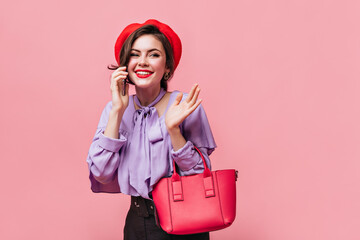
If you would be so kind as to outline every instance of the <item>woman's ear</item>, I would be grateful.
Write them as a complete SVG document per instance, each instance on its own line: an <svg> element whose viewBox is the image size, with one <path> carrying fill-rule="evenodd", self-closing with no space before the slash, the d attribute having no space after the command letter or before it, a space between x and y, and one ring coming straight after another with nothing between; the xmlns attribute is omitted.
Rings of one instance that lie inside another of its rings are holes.
<svg viewBox="0 0 360 240"><path fill-rule="evenodd" d="M167 65L165 68L165 73L170 73L170 69Z"/></svg>

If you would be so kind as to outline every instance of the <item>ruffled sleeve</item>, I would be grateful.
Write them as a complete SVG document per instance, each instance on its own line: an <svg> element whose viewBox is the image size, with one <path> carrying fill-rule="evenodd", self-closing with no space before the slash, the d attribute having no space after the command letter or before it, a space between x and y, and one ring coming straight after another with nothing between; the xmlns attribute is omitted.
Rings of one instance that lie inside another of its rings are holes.
<svg viewBox="0 0 360 240"><path fill-rule="evenodd" d="M180 127L182 131L183 135L186 140L190 141L197 147L206 150L207 155L209 155L213 152L216 147L216 145L205 111L201 104L200 104L196 110L186 118Z"/></svg>
<svg viewBox="0 0 360 240"><path fill-rule="evenodd" d="M103 133L106 127L108 120L109 116L109 112L111 109L111 102L106 105L103 111L94 137L89 150L87 160L88 165L90 174L89 173L89 177L91 182L91 188L93 192L108 192L113 193L120 192L120 190L117 178L117 171L120 161L120 157L119 152L122 147L127 141L125 135L127 135L120 130L119 139L115 139L107 137Z"/></svg>

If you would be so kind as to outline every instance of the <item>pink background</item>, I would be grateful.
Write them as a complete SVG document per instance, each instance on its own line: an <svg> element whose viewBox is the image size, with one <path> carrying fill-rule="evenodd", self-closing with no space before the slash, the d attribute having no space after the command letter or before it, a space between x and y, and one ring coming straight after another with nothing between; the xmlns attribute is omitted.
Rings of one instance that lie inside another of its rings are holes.
<svg viewBox="0 0 360 240"><path fill-rule="evenodd" d="M1 170L0 239L12 240L35 239L60 239L109 240L122 239L123 224L129 204L129 197L121 194L95 194L90 191L86 156L103 107L110 100L108 64L114 63L113 46L118 34L127 24L153 18L168 23L181 37L183 45L183 57L169 88L187 91L196 82L201 85L203 104L209 118L218 147L211 157L214 169L235 168L239 170L237 212L237 218L231 228L211 233L211 239L278 240L316 240L359 239L360 215L360 123L360 67L360 6L359 1L308 0L208 1L85 1L13 0L0 3L0 43Z"/></svg>

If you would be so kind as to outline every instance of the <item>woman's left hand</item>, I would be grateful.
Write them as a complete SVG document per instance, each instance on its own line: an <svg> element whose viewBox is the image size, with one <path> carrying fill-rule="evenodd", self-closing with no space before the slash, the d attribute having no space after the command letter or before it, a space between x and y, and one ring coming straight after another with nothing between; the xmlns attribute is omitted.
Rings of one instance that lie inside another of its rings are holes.
<svg viewBox="0 0 360 240"><path fill-rule="evenodd" d="M181 102L181 101L183 94L181 93L178 94L174 102L169 108L165 116L165 123L168 131L176 130L183 121L199 106L202 100L200 98L198 102L198 96L200 92L200 89L197 83L191 89L188 96L187 96L186 100L185 100Z"/></svg>

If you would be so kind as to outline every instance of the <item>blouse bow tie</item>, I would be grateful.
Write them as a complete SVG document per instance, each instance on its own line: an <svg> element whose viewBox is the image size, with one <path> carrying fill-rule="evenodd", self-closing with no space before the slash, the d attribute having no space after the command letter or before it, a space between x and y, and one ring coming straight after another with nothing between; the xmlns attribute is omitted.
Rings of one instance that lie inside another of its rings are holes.
<svg viewBox="0 0 360 240"><path fill-rule="evenodd" d="M135 95L134 99L135 103L141 108L134 112L133 118L134 124L134 130L132 135L132 141L139 143L139 145L135 144L134 146L130 145L130 152L137 155L135 159L138 159L130 164L130 184L137 190L140 195L144 197L148 197L148 193L149 185L152 182L150 178L151 174L151 166L152 158L150 148L150 144L163 140L163 137L156 108L153 106L157 103L162 99L166 92L164 89L162 89L157 97L152 103L147 106L142 106L139 100Z"/></svg>
<svg viewBox="0 0 360 240"><path fill-rule="evenodd" d="M142 118L146 118L147 116L151 116L152 112L155 108L156 107L151 107L145 106L147 107L143 107L137 110L136 111L137 114L134 114L134 122L136 122L139 117ZM135 102L137 98L138 97L135 97ZM139 106L139 103L136 104Z"/></svg>

